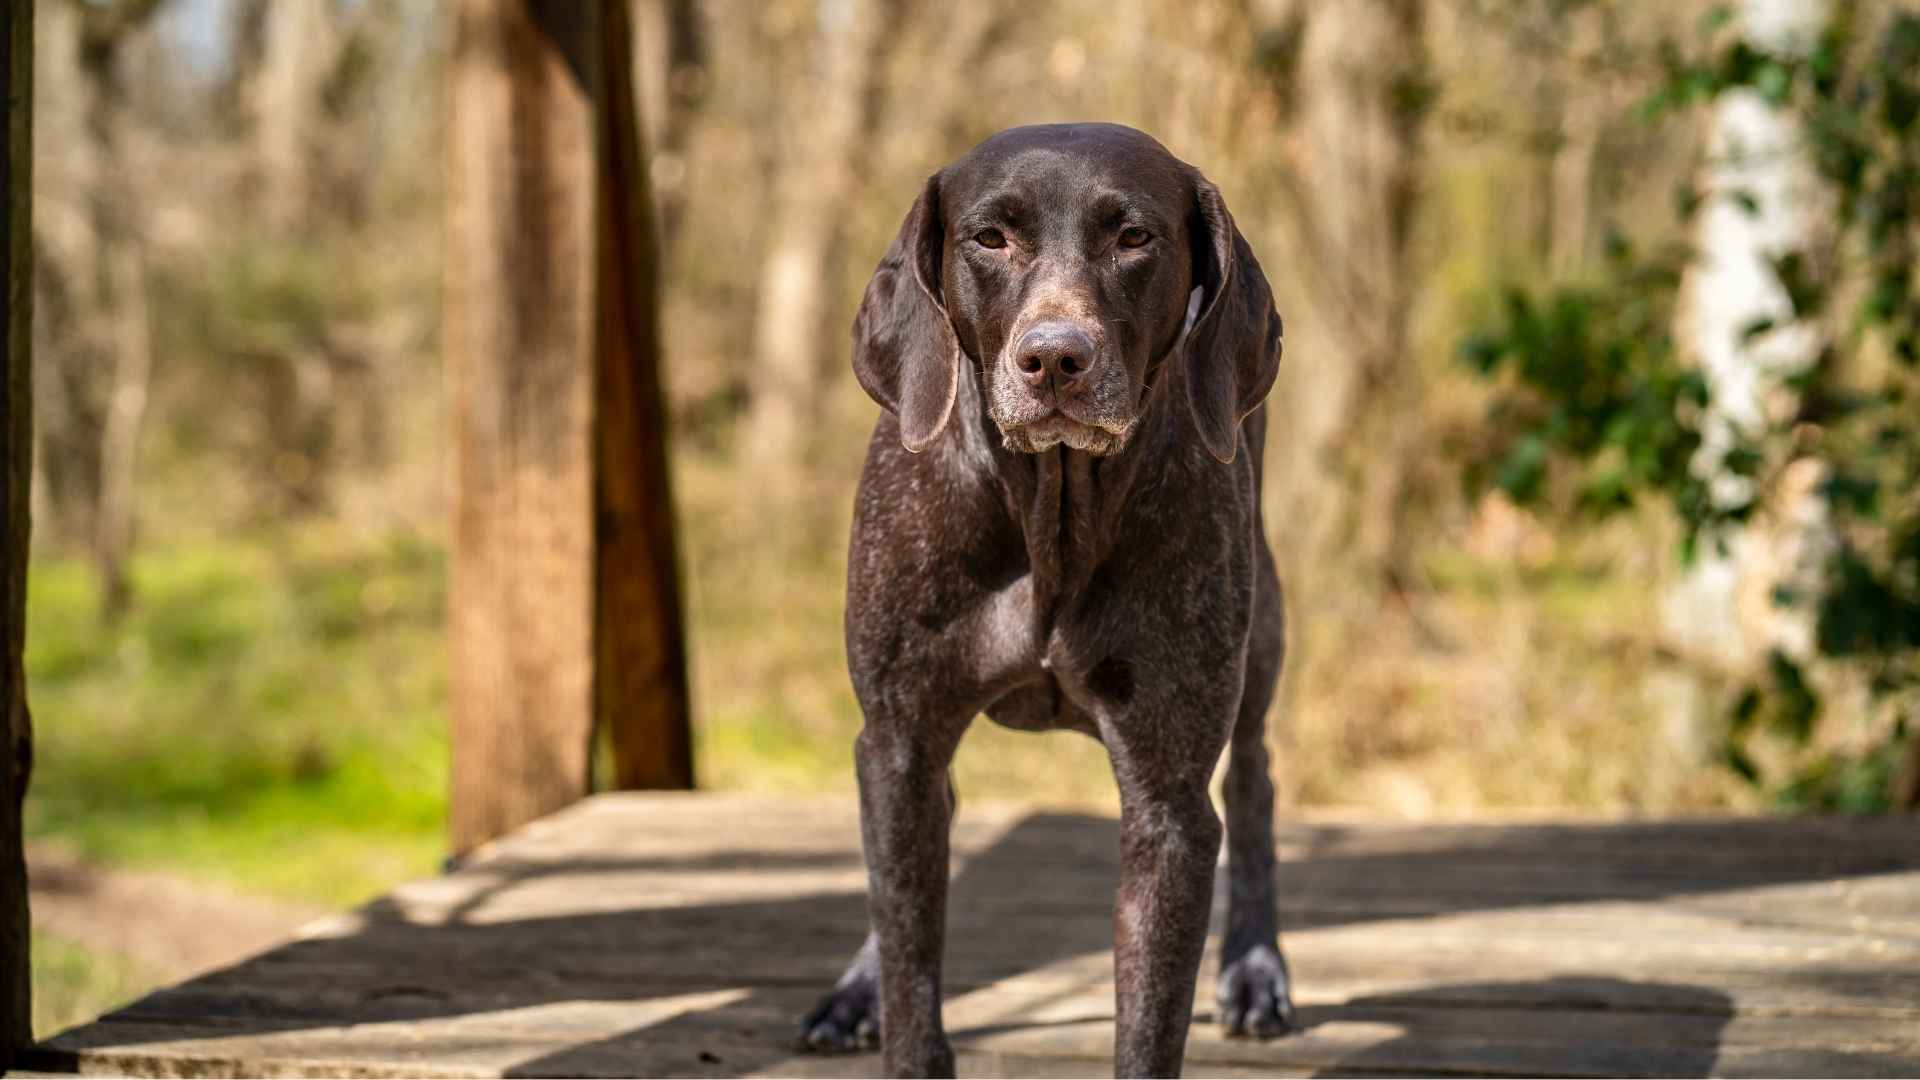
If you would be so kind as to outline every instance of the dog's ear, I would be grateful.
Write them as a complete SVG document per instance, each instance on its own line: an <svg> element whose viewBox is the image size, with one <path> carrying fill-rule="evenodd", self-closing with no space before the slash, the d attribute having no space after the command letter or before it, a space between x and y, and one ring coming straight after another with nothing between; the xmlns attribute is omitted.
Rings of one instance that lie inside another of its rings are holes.
<svg viewBox="0 0 1920 1080"><path fill-rule="evenodd" d="M915 454L927 448L946 426L956 399L960 366L957 339L941 297L941 274L945 232L939 209L939 173L929 178L866 288L852 328L852 363L858 382L875 401L898 417L902 446Z"/></svg>
<svg viewBox="0 0 1920 1080"><path fill-rule="evenodd" d="M1228 464L1236 455L1239 424L1265 399L1275 379L1281 356L1282 322L1263 271L1244 237L1240 234L1217 188L1196 171L1193 175L1196 204L1188 227L1194 246L1194 280L1203 293L1203 306L1185 337L1186 380L1190 407L1203 444L1216 460Z"/></svg>

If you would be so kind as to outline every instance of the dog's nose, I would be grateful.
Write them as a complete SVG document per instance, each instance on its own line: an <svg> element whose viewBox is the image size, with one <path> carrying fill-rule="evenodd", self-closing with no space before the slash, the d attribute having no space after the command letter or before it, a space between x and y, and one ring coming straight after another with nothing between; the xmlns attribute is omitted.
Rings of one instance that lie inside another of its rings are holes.
<svg viewBox="0 0 1920 1080"><path fill-rule="evenodd" d="M1093 342L1083 330L1066 321L1052 320L1036 324L1023 335L1016 351L1016 367L1029 385L1036 388L1044 386L1050 381L1057 387L1064 387L1083 375L1092 365L1094 350Z"/></svg>

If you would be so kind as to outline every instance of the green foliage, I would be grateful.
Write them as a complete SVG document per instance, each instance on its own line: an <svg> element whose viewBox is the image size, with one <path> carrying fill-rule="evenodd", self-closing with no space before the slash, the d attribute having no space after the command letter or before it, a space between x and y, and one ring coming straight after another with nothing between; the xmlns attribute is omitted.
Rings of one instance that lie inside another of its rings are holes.
<svg viewBox="0 0 1920 1080"><path fill-rule="evenodd" d="M1469 468L1469 483L1498 486L1518 503L1567 513L1611 515L1646 497L1665 501L1683 522L1683 558L1764 504L1794 460L1820 460L1837 545L1814 596L1778 589L1775 601L1814 613L1818 653L1864 678L1878 706L1904 716L1868 749L1814 753L1797 773L1775 782L1750 751L1762 731L1804 747L1817 743L1824 703L1799 662L1778 653L1737 699L1724 756L1729 767L1788 806L1856 811L1883 809L1920 700L1920 428L1920 301L1913 277L1920 204L1920 16L1900 11L1870 29L1845 4L1804 56L1773 52L1731 34L1731 16L1718 9L1699 26L1708 46L1696 56L1672 45L1661 54L1666 78L1641 111L1652 119L1744 89L1794 116L1813 166L1832 194L1835 224L1827 251L1784 253L1772 267L1797 319L1822 326L1827 343L1811 365L1787 379L1796 399L1790 414L1739 434L1722 468L1753 480L1750 499L1710 498L1695 460L1708 388L1677 348L1672 329L1684 251L1642 255L1616 240L1598 281L1543 292L1509 291L1499 316L1462 343L1462 360L1502 384L1488 420L1499 437L1489 455ZM1682 221L1697 209L1701 197L1689 187L1677 202ZM1747 341L1775 329L1764 319L1745 329ZM1735 191L1725 196L1753 213L1752 194Z"/></svg>
<svg viewBox="0 0 1920 1080"><path fill-rule="evenodd" d="M1484 375L1506 371L1532 392L1498 397L1489 418L1495 428L1515 435L1492 463L1491 482L1521 505L1544 501L1549 460L1556 455L1571 456L1588 463L1573 484L1572 510L1602 515L1628 507L1635 492L1652 488L1671 489L1690 512L1705 505L1703 486L1689 469L1701 437L1691 421L1706 401L1706 385L1698 372L1677 364L1669 328L1678 277L1677 258L1636 264L1622 241L1615 241L1609 258L1615 276L1591 287L1571 288L1537 299L1521 289L1508 289L1499 326L1474 333L1462 344L1462 357ZM1489 479L1482 465L1469 478L1482 487Z"/></svg>
<svg viewBox="0 0 1920 1080"><path fill-rule="evenodd" d="M30 835L60 840L92 859L179 869L247 888L326 904L352 903L409 876L430 872L443 850L445 772L442 560L437 549L406 535L371 539L313 528L150 550L134 562L142 603L112 628L96 620L93 578L78 561L42 558L32 568L27 667L40 747L26 815Z"/></svg>
<svg viewBox="0 0 1920 1080"><path fill-rule="evenodd" d="M34 931L30 943L33 1030L37 1038L45 1038L96 1017L155 988L162 980L130 958L111 951L92 949L58 935Z"/></svg>

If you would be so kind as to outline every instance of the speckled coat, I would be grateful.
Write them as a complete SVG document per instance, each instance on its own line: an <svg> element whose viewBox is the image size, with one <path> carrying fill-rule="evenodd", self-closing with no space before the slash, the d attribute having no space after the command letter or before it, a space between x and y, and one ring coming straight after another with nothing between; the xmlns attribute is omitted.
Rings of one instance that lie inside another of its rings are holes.
<svg viewBox="0 0 1920 1080"><path fill-rule="evenodd" d="M950 822L956 807L946 771L963 732L979 713L1017 729L1071 728L1100 739L1109 751L1121 797L1122 876L1115 911L1117 1073L1173 1076L1181 1064L1222 833L1207 787L1223 748L1233 747L1226 780L1230 895L1219 994L1228 1029L1264 1037L1284 1032L1292 1013L1275 920L1272 795L1262 728L1283 658L1283 604L1259 504L1266 398L1279 363L1281 326L1264 273L1213 184L1143 133L1113 125L1057 125L1004 131L929 179L868 286L854 326L853 366L861 383L882 407L857 495L848 572L846 652L865 723L856 748L873 933L841 980L805 1022L804 1041L818 1049L851 1049L879 1035L890 1075L935 1075L954 1069L939 1010ZM1088 352L1051 384L1025 349L1040 323L1067 325Z"/></svg>

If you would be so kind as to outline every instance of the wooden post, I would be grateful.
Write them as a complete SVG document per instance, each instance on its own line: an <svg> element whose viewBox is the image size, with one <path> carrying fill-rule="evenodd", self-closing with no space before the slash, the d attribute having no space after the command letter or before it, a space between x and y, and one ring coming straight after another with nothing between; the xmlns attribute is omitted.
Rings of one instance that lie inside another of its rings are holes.
<svg viewBox="0 0 1920 1080"><path fill-rule="evenodd" d="M682 616L661 387L657 249L653 206L640 135L626 0L604 3L602 100L600 141L601 241L599 246L598 439L596 713L610 737L613 783L617 788L692 788L694 777Z"/></svg>
<svg viewBox="0 0 1920 1080"><path fill-rule="evenodd" d="M29 952L30 930L21 812L32 763L31 723L27 708L23 666L31 461L31 172L32 4L10 3L0 6L0 80L5 92L5 148L0 153L0 189L7 199L0 217L0 378L0 459L4 460L3 485L4 520L0 527L0 674L0 1072L10 1067L17 1050L31 1043Z"/></svg>
<svg viewBox="0 0 1920 1080"><path fill-rule="evenodd" d="M451 632L453 672L451 840L458 853L575 800L587 791L595 718L610 724L618 780L655 786L691 785L686 686L660 403L653 259L644 182L633 140L630 72L608 70L627 56L624 0L459 0L451 62L444 344L449 372L454 466Z"/></svg>

